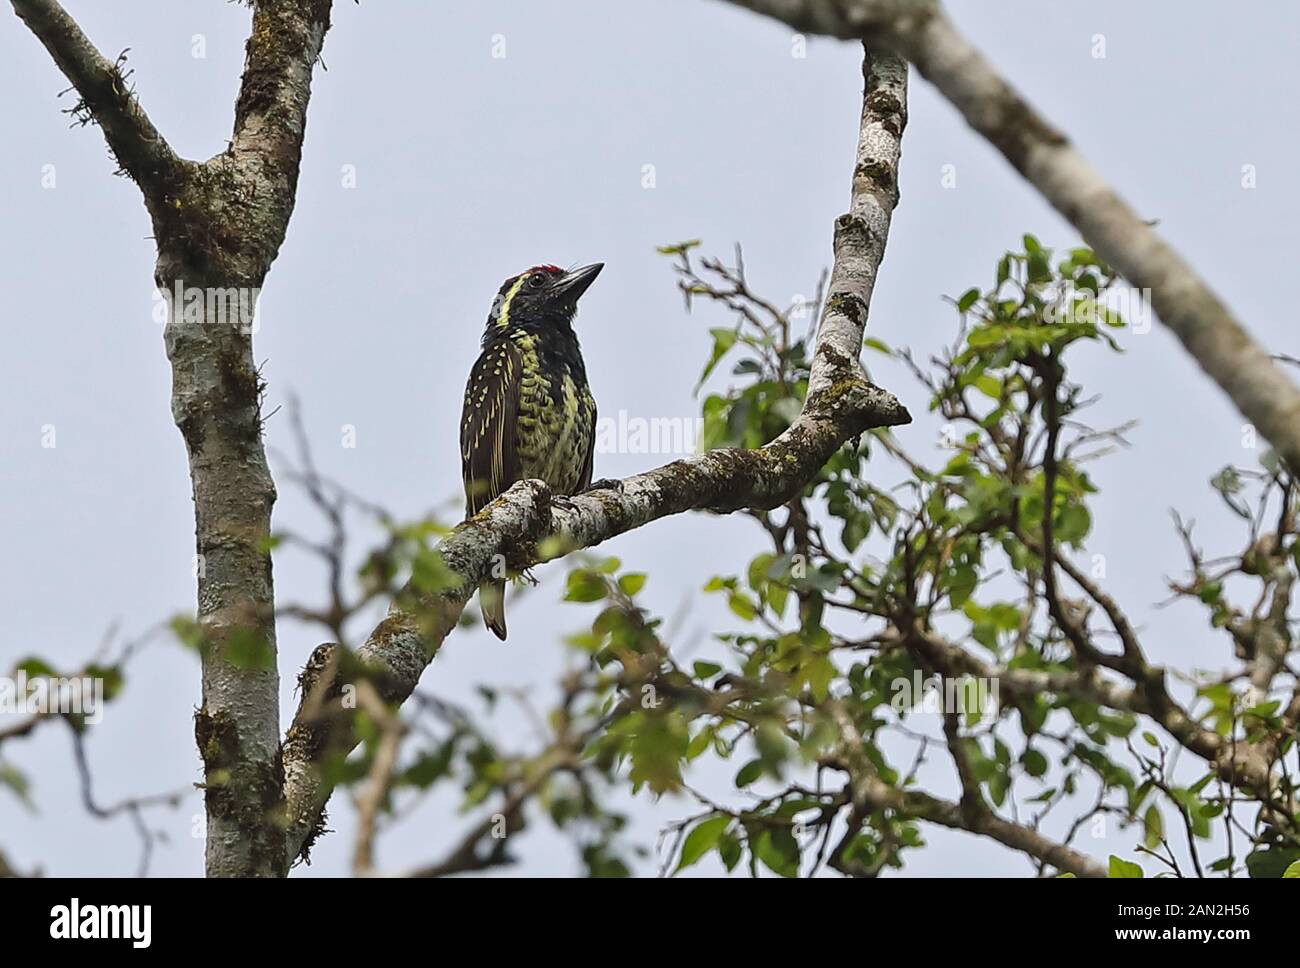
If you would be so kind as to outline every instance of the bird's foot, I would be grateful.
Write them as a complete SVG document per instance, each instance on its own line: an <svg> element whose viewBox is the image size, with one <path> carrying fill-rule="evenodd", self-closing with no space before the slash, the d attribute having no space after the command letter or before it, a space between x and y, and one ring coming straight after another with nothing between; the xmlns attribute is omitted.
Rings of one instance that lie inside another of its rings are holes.
<svg viewBox="0 0 1300 968"><path fill-rule="evenodd" d="M552 494L551 499L551 507L568 511L572 511L576 509L571 497L566 495L556 494Z"/></svg>
<svg viewBox="0 0 1300 968"><path fill-rule="evenodd" d="M623 491L623 481L618 479L601 479L587 486L586 492L601 490L612 490L621 494Z"/></svg>

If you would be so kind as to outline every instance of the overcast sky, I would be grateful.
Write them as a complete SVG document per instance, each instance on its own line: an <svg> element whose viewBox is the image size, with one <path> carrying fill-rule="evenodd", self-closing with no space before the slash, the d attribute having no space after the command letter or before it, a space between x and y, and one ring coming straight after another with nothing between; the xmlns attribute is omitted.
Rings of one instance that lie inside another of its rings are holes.
<svg viewBox="0 0 1300 968"><path fill-rule="evenodd" d="M797 58L789 29L714 0L665 0L655 3L340 1L314 83L296 213L266 286L256 347L274 408L297 394L322 471L407 519L458 498L457 426L462 391L491 299L502 279L534 263L606 263L576 322L602 414L688 418L699 411L692 390L719 316L685 314L660 244L698 236L715 255L743 242L752 283L780 303L811 292L830 259L831 223L846 206L861 88L859 49L814 38ZM34 652L70 669L86 661L112 626L126 639L193 607L193 517L183 443L169 413L170 375L153 309L151 228L134 185L116 177L97 129L68 129L66 81L8 7L0 18L0 73L6 137L0 140L0 270L8 335L0 378L0 670ZM1300 352L1293 307L1300 197L1296 182L1299 7L1272 3L1000 2L952 4L956 21L1209 280L1263 343L1279 351ZM1093 470L1101 486L1091 551L1107 554L1109 586L1144 625L1155 660L1219 666L1228 652L1191 609L1153 610L1182 560L1167 508L1198 518L1205 545L1225 550L1238 538L1205 481L1224 464L1258 459L1242 447L1242 420L1166 332L1122 335L1127 354L1081 353L1074 374L1103 399L1090 418L1100 426L1138 418L1132 447ZM989 283L996 258L1029 230L1050 245L1073 245L1078 237L914 74L901 172L902 197L871 310L871 334L926 355L952 339L954 318L940 296ZM140 99L178 153L202 159L221 151L229 134L250 13L233 3L65 0L88 34L109 57L128 47ZM88 738L100 802L185 787L200 778L190 719L200 697L197 658L163 639L129 666L127 691ZM0 788L0 845L16 866L63 874L132 873L139 848L127 819L96 822L81 809L65 731L52 726L0 753L31 776L34 812ZM694 515L651 525L602 548L650 575L645 602L674 621L674 647L707 648L706 631L729 620L698 588L713 572L742 570L760 536L743 520ZM425 691L468 702L474 683L530 689L543 707L567 655L558 638L592 616L560 601L564 566L547 567L540 588L512 603L508 644L476 629L454 634L422 680ZM434 859L470 824L445 797L411 814L379 844L380 867ZM988 840L926 829L934 849L911 855L910 873L1026 873L1026 863ZM179 811L151 811L150 824L167 832L154 872L201 872L201 799L192 791ZM899 369L874 366L873 376L899 394L919 419L899 437L923 454L939 435L918 388ZM521 847L523 873L577 871L573 847L538 822ZM324 585L316 565L287 551L275 561L279 601L319 601ZM293 713L292 682L320 633L281 624L282 717ZM338 800L311 874L347 870L351 811ZM693 803L636 797L632 838L651 846L658 828L694 810ZM275 525L318 534L320 523L298 491L282 480ZM595 476L626 476L672 456L600 454ZM267 424L270 448L292 449L283 413ZM523 723L504 714L498 724L506 738L527 739ZM1079 845L1101 856L1132 838ZM1255 166L1256 188L1242 187L1244 165Z"/></svg>

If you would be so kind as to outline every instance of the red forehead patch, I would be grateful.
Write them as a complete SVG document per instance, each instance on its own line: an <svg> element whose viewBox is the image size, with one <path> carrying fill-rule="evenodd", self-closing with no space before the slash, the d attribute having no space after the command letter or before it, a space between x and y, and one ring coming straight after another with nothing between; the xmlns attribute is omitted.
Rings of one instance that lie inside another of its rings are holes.
<svg viewBox="0 0 1300 968"><path fill-rule="evenodd" d="M554 274L558 274L564 271L556 265L546 264L530 267L525 274L540 271L546 272Z"/></svg>

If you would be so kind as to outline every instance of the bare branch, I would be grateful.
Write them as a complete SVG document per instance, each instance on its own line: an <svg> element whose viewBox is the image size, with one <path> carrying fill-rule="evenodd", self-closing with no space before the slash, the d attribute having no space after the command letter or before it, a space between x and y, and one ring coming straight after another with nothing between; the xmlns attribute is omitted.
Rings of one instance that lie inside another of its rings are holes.
<svg viewBox="0 0 1300 968"><path fill-rule="evenodd" d="M159 836L149 829L144 816L144 810L150 806L163 805L174 808L180 804L184 795L183 791L126 799L106 807L99 804L94 797L92 776L85 747L85 738L81 727L69 720L68 725L73 739L74 757L77 768L83 804L88 813L100 820L111 819L124 811L129 814L141 842L141 853L137 873L138 877L147 877L154 843Z"/></svg>
<svg viewBox="0 0 1300 968"><path fill-rule="evenodd" d="M118 166L138 184L155 219L166 195L180 178L183 164L151 122L130 88L122 68L124 55L112 63L101 54L57 0L11 0L14 10L45 47L80 97L80 104L70 113L99 123Z"/></svg>
<svg viewBox="0 0 1300 968"><path fill-rule="evenodd" d="M378 749L365 787L357 798L358 830L354 848L353 871L357 876L367 876L374 872L373 854L378 815L390 790L402 739L407 729L399 716L390 711L369 681L358 685L357 693L360 706L375 720L381 731Z"/></svg>
<svg viewBox="0 0 1300 968"><path fill-rule="evenodd" d="M1198 274L1101 177L1063 135L1040 116L959 32L936 0L730 0L736 4L776 18L800 30L885 45L901 53L958 108L970 125L990 142L1080 232L1096 252L1139 289L1149 291L1154 309L1206 372L1293 467L1300 467L1300 392Z"/></svg>
<svg viewBox="0 0 1300 968"><path fill-rule="evenodd" d="M559 771L573 768L578 764L581 744L562 737L529 767L526 779L511 791L500 806L472 828L442 861L414 869L402 875L411 878L434 878L481 870L512 862L506 847L509 836L522 828L522 811L529 800L540 791L548 780ZM479 846L489 840L491 845L485 854Z"/></svg>
<svg viewBox="0 0 1300 968"><path fill-rule="evenodd" d="M971 809L970 799L964 795L962 804L946 801L919 791L903 791L890 786L876 776L866 756L862 754L864 740L847 710L838 702L829 706L840 733L842 755L838 765L849 774L855 808L861 811L891 810L944 826L987 836L1007 846L1081 877L1106 877L1105 869L1094 860L1066 846L1048 839L1030 827L1002 819L986 807Z"/></svg>

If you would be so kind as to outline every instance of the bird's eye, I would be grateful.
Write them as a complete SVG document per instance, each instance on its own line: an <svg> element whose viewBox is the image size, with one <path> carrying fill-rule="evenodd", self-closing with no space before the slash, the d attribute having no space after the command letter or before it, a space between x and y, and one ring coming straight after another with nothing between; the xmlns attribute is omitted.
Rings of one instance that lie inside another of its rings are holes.
<svg viewBox="0 0 1300 968"><path fill-rule="evenodd" d="M538 289L542 288L547 282L546 274L538 272L533 274L530 278L530 284L533 288Z"/></svg>

